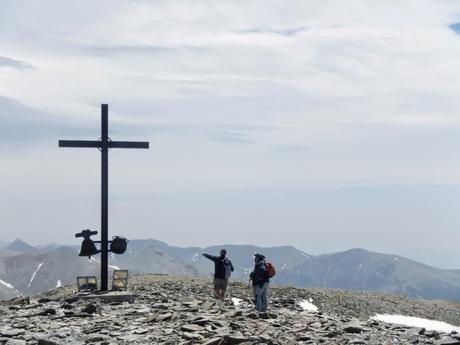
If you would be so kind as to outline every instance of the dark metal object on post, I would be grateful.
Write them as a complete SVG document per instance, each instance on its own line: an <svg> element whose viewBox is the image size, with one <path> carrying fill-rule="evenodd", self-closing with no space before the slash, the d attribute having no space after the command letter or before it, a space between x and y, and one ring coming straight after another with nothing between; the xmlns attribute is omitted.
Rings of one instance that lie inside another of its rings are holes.
<svg viewBox="0 0 460 345"><path fill-rule="evenodd" d="M110 242L110 251L116 254L122 254L126 251L127 245L129 241L125 238L120 236L114 236Z"/></svg>
<svg viewBox="0 0 460 345"><path fill-rule="evenodd" d="M90 257L99 253L101 251L97 249L95 243L90 237L90 236L95 235L99 232L95 231L92 231L88 229L87 229L75 234L75 238L83 237L84 239L82 243L81 248L79 255L80 256L86 256Z"/></svg>
<svg viewBox="0 0 460 345"><path fill-rule="evenodd" d="M83 237L84 239L82 243L80 252L78 256L86 256L90 257L97 254L101 252L101 250L97 250L96 243L101 243L101 241L94 241L90 238L92 235L96 235L99 233L96 231L92 231L87 229L82 231L79 233L75 234L75 238ZM113 236L112 241L108 241L110 244L110 249L107 251L117 254L122 254L127 250L128 239L121 236Z"/></svg>

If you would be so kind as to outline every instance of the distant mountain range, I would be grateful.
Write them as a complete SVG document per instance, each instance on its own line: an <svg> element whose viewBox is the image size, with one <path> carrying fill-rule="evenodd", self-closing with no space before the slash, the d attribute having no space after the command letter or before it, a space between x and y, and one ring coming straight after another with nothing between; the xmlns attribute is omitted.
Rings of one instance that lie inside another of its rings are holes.
<svg viewBox="0 0 460 345"><path fill-rule="evenodd" d="M128 269L132 272L145 273L159 273L186 276L211 276L213 271L213 262L200 255L204 252L216 255L222 247L226 248L235 268L232 278L247 281L253 265L252 257L255 252L262 253L276 265L277 276L271 281L275 284L288 285L300 287L323 287L386 292L420 298L460 300L460 270L445 270L425 265L399 256L370 252L363 249L352 249L344 252L315 256L310 255L290 246L271 247L267 248L250 245L225 245L202 248L196 247L183 247L170 246L162 241L150 240L130 240L127 252L122 255L111 254L109 258L110 269ZM99 257L95 256L90 259L78 256L79 247L53 245L34 247L20 240L16 240L0 249L0 299L6 299L21 295L29 295L65 284L75 282L78 275L99 275Z"/></svg>
<svg viewBox="0 0 460 345"><path fill-rule="evenodd" d="M354 249L343 252L313 257L292 269L281 272L279 278L284 284L302 287L321 287L376 291L430 299L447 299L456 300L460 299L460 272L455 270L445 270L433 267L399 256L370 252L363 249Z"/></svg>

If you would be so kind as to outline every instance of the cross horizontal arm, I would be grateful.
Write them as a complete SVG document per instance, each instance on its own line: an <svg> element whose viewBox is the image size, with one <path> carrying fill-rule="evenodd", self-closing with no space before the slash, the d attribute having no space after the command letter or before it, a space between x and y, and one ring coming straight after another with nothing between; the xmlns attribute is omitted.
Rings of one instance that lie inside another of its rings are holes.
<svg viewBox="0 0 460 345"><path fill-rule="evenodd" d="M111 141L109 142L108 143L108 147L111 148L123 148L142 149L148 149L149 147L149 142L139 142L119 141Z"/></svg>
<svg viewBox="0 0 460 345"><path fill-rule="evenodd" d="M101 147L101 142L99 141L95 141L77 140L59 140L59 147L73 147L80 148L84 147L97 148Z"/></svg>

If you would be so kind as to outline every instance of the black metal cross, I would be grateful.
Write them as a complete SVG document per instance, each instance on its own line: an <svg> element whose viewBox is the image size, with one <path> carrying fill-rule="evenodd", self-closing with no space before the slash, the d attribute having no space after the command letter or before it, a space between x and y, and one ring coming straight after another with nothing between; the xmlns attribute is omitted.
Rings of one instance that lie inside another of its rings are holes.
<svg viewBox="0 0 460 345"><path fill-rule="evenodd" d="M111 141L108 135L108 104L101 104L101 138L97 141L75 140L59 140L59 147L98 148L101 152L101 291L108 291L108 152L110 148L149 149L149 142L114 141Z"/></svg>

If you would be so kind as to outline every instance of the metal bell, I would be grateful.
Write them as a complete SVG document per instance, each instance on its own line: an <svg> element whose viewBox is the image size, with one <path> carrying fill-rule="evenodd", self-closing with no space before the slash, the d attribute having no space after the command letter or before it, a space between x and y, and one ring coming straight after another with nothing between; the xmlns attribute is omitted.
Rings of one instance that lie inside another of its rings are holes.
<svg viewBox="0 0 460 345"><path fill-rule="evenodd" d="M86 256L90 257L90 256L98 254L100 251L97 249L95 244L94 241L89 238L85 238L82 243L81 248L81 252L80 250L79 256Z"/></svg>
<svg viewBox="0 0 460 345"><path fill-rule="evenodd" d="M126 250L128 242L129 241L125 238L120 236L114 236L112 239L110 246L110 251L111 251L116 254L123 254Z"/></svg>

